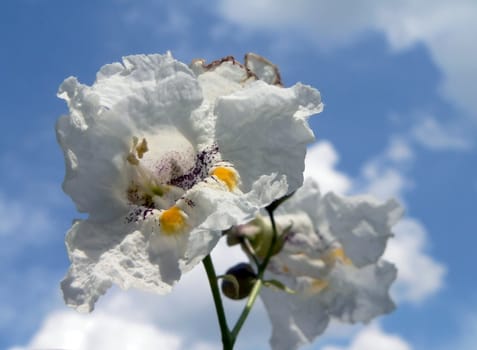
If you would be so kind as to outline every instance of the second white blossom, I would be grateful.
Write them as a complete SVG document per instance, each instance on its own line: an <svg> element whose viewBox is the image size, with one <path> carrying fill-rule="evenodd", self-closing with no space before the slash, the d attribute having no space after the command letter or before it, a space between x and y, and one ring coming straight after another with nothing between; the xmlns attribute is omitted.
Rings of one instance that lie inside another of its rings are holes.
<svg viewBox="0 0 477 350"><path fill-rule="evenodd" d="M317 184L308 178L303 187L276 210L275 217L279 234L278 252L270 260L265 278L276 280L284 284L293 294L265 287L260 294L271 320L273 331L270 342L274 350L290 350L310 342L327 328L330 318L350 323L367 322L379 315L387 313L395 309L388 290L396 277L396 269L392 264L380 259L385 249L387 240L392 236L391 228L402 215L402 208L393 200L382 203L368 197L341 197L329 192L322 198ZM267 216L259 216L248 224L238 226L229 232L229 242L237 241L237 236L247 239L251 244L254 254L263 259L269 247L273 233L271 223Z"/></svg>

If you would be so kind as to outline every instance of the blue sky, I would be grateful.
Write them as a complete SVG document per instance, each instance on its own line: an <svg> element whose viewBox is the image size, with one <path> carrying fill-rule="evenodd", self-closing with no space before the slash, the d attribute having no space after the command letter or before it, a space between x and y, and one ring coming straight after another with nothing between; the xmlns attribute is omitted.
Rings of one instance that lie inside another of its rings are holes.
<svg viewBox="0 0 477 350"><path fill-rule="evenodd" d="M126 329L125 337L150 339L152 345L164 340L170 348L214 349L219 336L207 291L193 306L184 303L204 277L198 269L173 294L164 298L136 292L110 291L91 316L81 317L63 305L58 285L69 266L63 239L72 219L79 216L69 198L60 191L64 173L63 156L55 140L54 127L57 118L68 111L56 94L59 84L69 75L77 76L82 83L93 84L98 68L129 54L171 52L184 63L201 56L209 61L231 54L240 59L246 51L259 53L279 65L285 86L301 81L320 89L325 105L324 112L310 121L318 142L306 162L320 164L312 174L338 192L354 193L370 192L379 197L397 196L406 207L406 216L388 253L404 271L394 291L398 310L367 327L334 327L309 349L363 350L371 339L385 339L388 349L473 349L477 327L477 284L473 267L477 241L474 222L477 187L477 155L475 142L477 133L477 82L477 50L471 41L477 31L477 5L472 1L402 1L398 4L364 1L358 5L351 1L332 2L303 0L294 3L278 0L186 2L107 0L101 1L5 0L0 11L1 116L4 131L0 143L0 273L4 280L0 287L0 349L46 347L75 328L92 350L101 347L93 339L102 338L102 349L112 346L117 329ZM260 306L244 332L239 349L266 349L270 330ZM86 322L93 324L98 334L86 330Z"/></svg>

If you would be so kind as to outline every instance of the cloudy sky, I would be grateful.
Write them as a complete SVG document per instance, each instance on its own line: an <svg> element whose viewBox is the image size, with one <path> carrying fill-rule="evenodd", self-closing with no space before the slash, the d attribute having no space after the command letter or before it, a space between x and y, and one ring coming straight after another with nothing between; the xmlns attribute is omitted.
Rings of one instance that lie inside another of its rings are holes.
<svg viewBox="0 0 477 350"><path fill-rule="evenodd" d="M318 140L308 151L306 175L316 177L324 190L346 194L371 193L380 198L396 197L406 206L406 214L395 230L396 236L386 251L386 257L398 266L399 276L392 291L398 310L365 326L333 325L323 337L305 349L340 350L400 350L441 349L473 350L477 340L477 284L474 259L477 240L474 221L477 195L477 82L477 47L474 42L477 31L477 2L473 0L398 1L246 0L175 1L129 0L76 1L66 0L5 0L0 7L0 86L2 131L0 154L0 327L0 349L20 350L46 348L81 350L128 349L182 349L205 350L220 349L218 329L208 287L201 266L185 276L172 294L163 297L132 291L111 290L98 304L92 315L80 315L63 305L58 284L68 267L63 238L73 218L79 217L70 199L60 191L64 172L62 153L55 140L54 127L57 118L68 110L56 96L58 85L72 74L84 83L92 84L101 65L121 60L121 56L138 53L163 53L169 49L181 62L200 57L210 61L230 54L241 59L246 52L259 53L279 65L285 86L300 81L320 89L326 110L310 122ZM237 345L238 349L267 349L270 330L262 305L257 305ZM240 252L226 253L220 248L213 254L219 270L224 271L234 259L240 259ZM231 315L237 314L240 304L227 302Z"/></svg>

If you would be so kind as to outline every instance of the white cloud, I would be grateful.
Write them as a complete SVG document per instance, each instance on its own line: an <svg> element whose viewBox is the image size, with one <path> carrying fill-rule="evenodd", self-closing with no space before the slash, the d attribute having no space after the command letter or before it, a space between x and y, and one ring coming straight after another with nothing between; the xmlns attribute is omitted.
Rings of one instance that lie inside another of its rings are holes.
<svg viewBox="0 0 477 350"><path fill-rule="evenodd" d="M15 347L10 350L23 350L44 348L57 349L85 350L146 349L168 349L173 350L182 348L181 339L175 335L158 329L150 324L135 322L99 311L91 315L82 315L69 311L56 311L49 315L28 346L24 347Z"/></svg>
<svg viewBox="0 0 477 350"><path fill-rule="evenodd" d="M321 350L412 350L411 345L402 338L397 335L385 333L378 325L373 325L365 328L356 335L348 347L334 346L324 346Z"/></svg>
<svg viewBox="0 0 477 350"><path fill-rule="evenodd" d="M75 311L64 308L50 312L45 318L41 326L26 347L15 347L10 350L65 349L69 350L164 349L176 350L183 349L206 350L218 350L219 336L212 340L212 333L215 337L218 327L211 299L210 292L206 293L203 286L207 279L204 274L198 284L194 283L197 279L197 273L192 273L189 279L185 279L183 284L178 286L177 292L165 297L132 291L111 290L97 306L96 310L90 314L80 314Z"/></svg>
<svg viewBox="0 0 477 350"><path fill-rule="evenodd" d="M403 201L403 192L413 186L412 182L406 175L414 159L414 153L408 142L404 138L395 136L391 139L387 148L380 154L372 158L364 164L361 170L361 176L354 181L353 192L371 194L382 200L386 200L395 197Z"/></svg>
<svg viewBox="0 0 477 350"><path fill-rule="evenodd" d="M441 90L447 96L474 116L477 108L477 100L473 94L476 89L477 75L475 64L477 57L477 47L474 43L474 37L471 33L477 32L477 4L474 0L444 1L446 0L426 1L403 0L399 2L377 1L371 0L356 2L345 1L303 0L297 3L284 0L246 0L240 1L226 0L217 3L218 12L227 20L249 30L255 29L279 32L283 38L291 33L307 39L321 49L331 49L348 44L367 31L378 31L383 33L392 47L397 50L404 49L416 43L424 43L430 52L436 64L440 67L444 74Z"/></svg>
<svg viewBox="0 0 477 350"><path fill-rule="evenodd" d="M263 29L285 33L290 31L301 34L312 41L321 48L328 48L339 44L343 45L361 34L368 25L371 6L363 2L355 5L346 1L332 1L334 2L306 0L294 3L284 0L259 0L255 1L249 0L238 2L227 0L218 3L217 8L220 14L228 20L249 30L254 29Z"/></svg>
<svg viewBox="0 0 477 350"><path fill-rule="evenodd" d="M171 294L163 296L131 290L125 291L114 289L102 297L91 314L84 315L65 308L51 312L45 318L41 326L25 347L17 347L9 350L66 349L70 350L165 349L219 350L220 346L220 334L211 294L203 266L198 266L190 272L184 275ZM266 347L270 328L262 305L259 301L254 308L238 339L238 348L249 348ZM227 268L246 259L238 247L228 248L222 239L218 246L213 252L213 260L218 274L223 274ZM240 302L224 300L229 322L231 326L244 305Z"/></svg>
<svg viewBox="0 0 477 350"><path fill-rule="evenodd" d="M442 0L438 1L423 1L417 2L410 0L382 10L378 18L380 27L386 34L391 44L398 49L419 42L425 43L436 63L443 71L444 75L442 91L460 106L464 108L474 116L477 105L473 91L475 91L477 73L475 69L475 61L477 57L477 49L474 44L473 33L477 32L477 3L472 0L463 0L450 2Z"/></svg>
<svg viewBox="0 0 477 350"><path fill-rule="evenodd" d="M398 300L417 303L424 300L442 288L446 271L445 267L430 257L425 251L429 244L426 230L418 221L408 218L403 219L395 226L394 231L396 235L389 243L384 255L384 258L396 264L398 271L398 277L396 282L393 287L393 293Z"/></svg>
<svg viewBox="0 0 477 350"><path fill-rule="evenodd" d="M404 189L410 186L409 182L399 170L392 168L387 168L381 169L375 164L368 164L364 169L363 173L368 186L359 192L371 194L383 200L395 197L400 197Z"/></svg>
<svg viewBox="0 0 477 350"><path fill-rule="evenodd" d="M414 159L414 153L407 141L402 138L398 137L391 138L390 144L386 152L386 156L393 162L396 164L402 164L407 163Z"/></svg>
<svg viewBox="0 0 477 350"><path fill-rule="evenodd" d="M0 192L0 237L16 235L21 232L23 236L27 234L32 236L27 238L38 237L38 234L33 233L46 232L51 228L50 218L47 212L40 207L36 207L25 201L22 201L16 198L9 198Z"/></svg>
<svg viewBox="0 0 477 350"><path fill-rule="evenodd" d="M457 125L449 125L443 126L435 119L431 117L427 117L412 128L411 135L416 141L423 146L432 150L466 150L472 147L469 137L465 135L464 130L458 130L461 128Z"/></svg>
<svg viewBox="0 0 477 350"><path fill-rule="evenodd" d="M339 160L339 156L337 152L329 141L320 141L309 147L305 160L305 169L304 176L313 178L320 184L320 190L324 193L330 191L342 194L348 191L351 186L351 180L343 173L335 169L336 166Z"/></svg>

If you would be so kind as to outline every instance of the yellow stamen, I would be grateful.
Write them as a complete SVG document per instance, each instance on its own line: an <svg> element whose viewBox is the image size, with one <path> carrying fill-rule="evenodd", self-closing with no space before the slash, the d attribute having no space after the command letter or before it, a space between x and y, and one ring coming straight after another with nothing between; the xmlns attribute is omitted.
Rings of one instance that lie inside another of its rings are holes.
<svg viewBox="0 0 477 350"><path fill-rule="evenodd" d="M138 144L138 137L134 136L133 135L132 141L133 139L133 148L137 146L136 145Z"/></svg>
<svg viewBox="0 0 477 350"><path fill-rule="evenodd" d="M325 256L321 259L328 265L332 265L338 260L344 264L347 265L352 265L352 260L347 257L343 248L335 248L325 254Z"/></svg>
<svg viewBox="0 0 477 350"><path fill-rule="evenodd" d="M308 287L305 292L311 294L317 294L324 290L324 289L328 287L329 284L328 281L327 281L323 279L314 279Z"/></svg>
<svg viewBox="0 0 477 350"><path fill-rule="evenodd" d="M161 231L166 234L171 235L171 234L180 233L186 226L186 220L187 218L185 213L181 209L176 206L172 206L172 207L162 212L162 213L159 219L161 227Z"/></svg>
<svg viewBox="0 0 477 350"><path fill-rule="evenodd" d="M147 142L145 138L143 138L140 144L136 146L136 151L139 159L142 159L144 154L149 150L148 147Z"/></svg>
<svg viewBox="0 0 477 350"><path fill-rule="evenodd" d="M236 171L232 168L226 167L216 167L211 173L227 186L230 191L232 191L237 186L238 180L238 175Z"/></svg>
<svg viewBox="0 0 477 350"><path fill-rule="evenodd" d="M128 162L133 165L138 165L139 163L139 162L135 155L131 153L129 153L126 159L127 159Z"/></svg>

